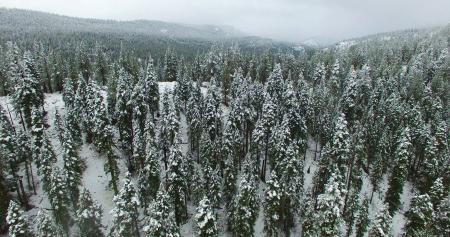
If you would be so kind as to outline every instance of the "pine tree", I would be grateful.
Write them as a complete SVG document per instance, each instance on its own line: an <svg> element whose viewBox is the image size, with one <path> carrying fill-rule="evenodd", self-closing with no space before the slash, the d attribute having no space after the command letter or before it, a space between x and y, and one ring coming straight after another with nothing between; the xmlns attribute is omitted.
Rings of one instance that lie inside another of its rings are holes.
<svg viewBox="0 0 450 237"><path fill-rule="evenodd" d="M40 108L43 104L43 94L39 82L32 75L29 69L26 64L26 59L19 64L19 71L16 79L14 91L12 95L12 99L14 107L20 114L24 127L31 128L31 116L32 108L36 107Z"/></svg>
<svg viewBox="0 0 450 237"><path fill-rule="evenodd" d="M215 236L218 234L217 223L211 204L207 196L204 196L202 200L201 200L197 209L197 212L195 216L199 236L204 237Z"/></svg>
<svg viewBox="0 0 450 237"><path fill-rule="evenodd" d="M276 114L276 106L272 99L268 93L266 93L262 110L261 117L256 124L254 133L254 137L255 143L260 144L263 150L262 150L264 155L264 159L262 163L261 178L264 182L265 179L267 162L269 149L269 140L271 136L271 132L273 127L274 127L276 122L275 118Z"/></svg>
<svg viewBox="0 0 450 237"><path fill-rule="evenodd" d="M32 113L32 125L31 130L32 146L32 150L33 160L35 160L38 169L40 165L39 160L40 151L43 145L44 133L44 125L43 116L41 110L38 108L33 108Z"/></svg>
<svg viewBox="0 0 450 237"><path fill-rule="evenodd" d="M356 232L355 236L358 237L363 237L365 234L370 223L369 214L369 199L365 198L362 202L361 207L359 211L357 220L356 225Z"/></svg>
<svg viewBox="0 0 450 237"><path fill-rule="evenodd" d="M58 132L58 138L61 143L62 143L64 137L65 129L62 119L57 107L56 106L54 113L54 121L53 123L57 132Z"/></svg>
<svg viewBox="0 0 450 237"><path fill-rule="evenodd" d="M203 99L200 88L197 81L196 83L193 83L190 95L187 102L186 121L187 119L188 127L189 143L191 144L190 149L194 152L199 153L200 141L201 136L202 132L202 111Z"/></svg>
<svg viewBox="0 0 450 237"><path fill-rule="evenodd" d="M385 199L388 204L389 210L392 215L399 208L400 204L400 196L403 190L403 186L406 179L408 170L407 167L409 161L411 157L411 146L409 133L409 129L407 128L402 131L396 153L395 162L393 170L389 180L389 187L386 193Z"/></svg>
<svg viewBox="0 0 450 237"><path fill-rule="evenodd" d="M186 172L184 162L184 157L180 149L179 140L170 148L169 165L167 172L168 174L167 182L168 188L168 193L170 197L174 207L175 217L176 223L179 225L183 223L187 218L187 207L186 203L187 199L187 191Z"/></svg>
<svg viewBox="0 0 450 237"><path fill-rule="evenodd" d="M39 210L37 217L37 229L36 236L39 237L57 237L59 236L59 232L54 223L53 219L43 210Z"/></svg>
<svg viewBox="0 0 450 237"><path fill-rule="evenodd" d="M139 169L143 168L144 164L144 156L145 150L144 135L145 125L148 108L146 101L146 90L145 86L144 75L141 75L132 92L130 100L130 103L132 103L133 115L132 113L133 145L133 158L134 166Z"/></svg>
<svg viewBox="0 0 450 237"><path fill-rule="evenodd" d="M317 207L318 211L315 218L318 222L318 234L321 236L339 236L343 233L341 233L343 222L340 209L343 204L343 197L346 191L342 187L342 183L339 182L340 177L334 172L329 179L325 187L325 192L319 195L317 199Z"/></svg>
<svg viewBox="0 0 450 237"><path fill-rule="evenodd" d="M405 226L406 234L408 236L425 236L432 235L431 228L433 224L433 206L429 197L427 193L422 195L417 195L412 198L410 208L405 215L408 221Z"/></svg>
<svg viewBox="0 0 450 237"><path fill-rule="evenodd" d="M305 194L305 196L304 201L301 210L301 214L302 212L301 218L302 236L308 237L315 236L316 236L316 228L317 230L315 223L314 215L316 211L314 205L315 205L314 201L312 197L312 194L313 193L309 192Z"/></svg>
<svg viewBox="0 0 450 237"><path fill-rule="evenodd" d="M155 199L157 192L157 188L160 184L160 170L158 153L155 146L155 142L149 141L147 144L145 160L143 169L140 170L138 178L140 199L143 206L147 207L151 200ZM151 117L146 119L151 120Z"/></svg>
<svg viewBox="0 0 450 237"><path fill-rule="evenodd" d="M330 143L330 149L326 154L333 162L337 164L339 169L341 177L342 176L346 175L348 170L347 165L349 161L350 157L350 136L347 128L347 124L344 113L340 115L335 123L335 127L333 136Z"/></svg>
<svg viewBox="0 0 450 237"><path fill-rule="evenodd" d="M221 190L221 180L219 175L219 169L217 168L213 170L210 166L209 164L205 165L203 169L204 175L204 182L203 187L204 185L205 194L209 199L212 206L216 208L220 206L221 196L222 196L220 192Z"/></svg>
<svg viewBox="0 0 450 237"><path fill-rule="evenodd" d="M149 214L146 225L143 229L148 237L158 236L167 237L176 237L180 236L178 227L175 221L174 214L172 210L173 206L171 205L170 198L165 190L163 185L160 185L157 195L155 199L151 205L149 209Z"/></svg>
<svg viewBox="0 0 450 237"><path fill-rule="evenodd" d="M56 161L56 155L50 142L47 136L44 135L44 137L42 141L42 147L40 150L38 160L36 160L36 163L38 167L37 172L39 176L40 174L43 190L49 194L52 186L52 183L51 178L53 169L53 165Z"/></svg>
<svg viewBox="0 0 450 237"><path fill-rule="evenodd" d="M83 237L99 236L99 237L103 236L101 220L103 212L99 204L96 203L92 198L88 190L87 189L83 189L79 197L77 210L76 211L76 220L78 224L80 231L80 236Z"/></svg>
<svg viewBox="0 0 450 237"><path fill-rule="evenodd" d="M63 91L62 95L64 103L66 108L73 107L75 106L75 91L72 79L68 78L67 77L64 83Z"/></svg>
<svg viewBox="0 0 450 237"><path fill-rule="evenodd" d="M440 177L439 176L434 182L429 192L430 200L435 208L436 208L445 197L445 190L443 184L443 179Z"/></svg>
<svg viewBox="0 0 450 237"><path fill-rule="evenodd" d="M70 136L66 135L63 141L63 159L66 182L66 186L70 194L70 198L75 209L77 208L77 203L79 195L80 190L78 189L81 184L82 168L82 162L75 149L74 145Z"/></svg>
<svg viewBox="0 0 450 237"><path fill-rule="evenodd" d="M51 174L51 178L48 195L50 203L53 209L53 214L56 222L62 229L65 234L69 234L69 224L70 218L68 204L69 206L69 198L67 195L67 188L64 177L63 177L62 173L58 167L53 167L53 170Z"/></svg>
<svg viewBox="0 0 450 237"><path fill-rule="evenodd" d="M83 78L81 74L79 74L78 77L77 84L77 88L75 96L75 103L73 109L74 114L73 114L75 118L73 119L77 122L81 130L81 126L84 121L84 117L83 116L87 109L87 103L86 86L87 88L86 82Z"/></svg>
<svg viewBox="0 0 450 237"><path fill-rule="evenodd" d="M145 76L144 85L145 91L144 95L146 95L145 97L148 108L153 119L154 114L159 110L159 93L158 82L157 84L158 79L153 65L153 60L150 55L148 60L147 65Z"/></svg>
<svg viewBox="0 0 450 237"><path fill-rule="evenodd" d="M239 192L236 196L234 200L233 205L229 213L229 226L233 236L253 236L254 230L254 226L258 213L259 207L256 186L256 184L252 177L243 177L240 183L239 188Z"/></svg>
<svg viewBox="0 0 450 237"><path fill-rule="evenodd" d="M166 51L165 57L164 60L164 81L168 81L169 82L174 81L176 80L177 66L177 59L174 50L171 50L169 47Z"/></svg>
<svg viewBox="0 0 450 237"><path fill-rule="evenodd" d="M209 88L204 102L203 115L202 113L203 122L202 120L203 129L209 136L209 140L213 141L221 135L220 133L222 128L221 112L220 107L220 99L218 93L218 91L215 80L211 80Z"/></svg>
<svg viewBox="0 0 450 237"><path fill-rule="evenodd" d="M110 212L113 216L113 222L114 226L112 232L113 236L125 237L134 236L139 236L138 218L139 212L138 214L139 201L133 184L131 180L131 176L128 172L123 180L124 184L118 195L114 196L113 200L115 204L115 208Z"/></svg>
<svg viewBox="0 0 450 237"><path fill-rule="evenodd" d="M8 213L6 219L7 222L9 226L9 236L14 237L28 237L33 236L31 232L30 231L27 221L27 216L24 215L23 212L20 207L16 202L12 201L11 200L8 209Z"/></svg>
<svg viewBox="0 0 450 237"><path fill-rule="evenodd" d="M282 199L283 191L278 179L278 177L275 170L271 172L271 177L269 181L267 181L267 187L265 200L264 211L265 217L264 226L264 230L267 236L278 236L279 231L282 225L282 203Z"/></svg>
<svg viewBox="0 0 450 237"><path fill-rule="evenodd" d="M176 134L178 131L180 124L177 116L175 111L173 103L169 97L168 92L164 92L163 97L163 108L161 112L161 116L159 132L158 137L158 147L162 152L163 156L162 158L164 162L166 170L167 169L170 149L175 142Z"/></svg>
<svg viewBox="0 0 450 237"><path fill-rule="evenodd" d="M132 131L132 116L133 110L131 102L130 104L131 94L131 88L129 84L131 81L130 75L122 68L119 72L119 78L117 84L116 109L117 125L119 129L120 141L124 150L130 155L132 151L132 138L133 140Z"/></svg>
<svg viewBox="0 0 450 237"><path fill-rule="evenodd" d="M64 119L65 128L65 132L72 138L75 146L77 147L81 145L82 141L82 137L80 125L76 114L75 115L76 111L74 108L70 107L66 107L66 111Z"/></svg>
<svg viewBox="0 0 450 237"><path fill-rule="evenodd" d="M372 223L368 235L370 237L385 237L392 236L391 229L392 222L392 218L389 213L388 209L386 207L382 206L379 211Z"/></svg>
<svg viewBox="0 0 450 237"><path fill-rule="evenodd" d="M448 199L444 198L439 204L436 209L435 214L433 220L434 229L434 233L435 235L439 235L448 236L450 233L450 202Z"/></svg>

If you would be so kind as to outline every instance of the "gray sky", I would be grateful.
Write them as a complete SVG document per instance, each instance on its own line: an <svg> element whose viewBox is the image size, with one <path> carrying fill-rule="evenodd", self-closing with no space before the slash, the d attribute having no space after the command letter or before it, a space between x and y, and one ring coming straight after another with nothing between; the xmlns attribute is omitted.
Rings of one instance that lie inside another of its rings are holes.
<svg viewBox="0 0 450 237"><path fill-rule="evenodd" d="M450 0L163 0L159 1L151 0L0 0L0 6L30 9L73 16L105 19L126 20L144 19L197 24L207 24L230 25L246 33L278 39L293 41L300 41L312 38L324 40L349 38L374 33L409 28L413 28L446 24L450 23Z"/></svg>

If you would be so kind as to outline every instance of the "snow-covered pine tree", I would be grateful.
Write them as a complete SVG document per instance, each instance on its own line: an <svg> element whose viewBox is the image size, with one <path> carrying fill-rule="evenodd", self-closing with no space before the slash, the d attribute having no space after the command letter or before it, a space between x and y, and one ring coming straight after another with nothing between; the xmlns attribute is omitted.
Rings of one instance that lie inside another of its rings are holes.
<svg viewBox="0 0 450 237"><path fill-rule="evenodd" d="M158 146L161 150L163 155L162 159L164 162L167 171L168 166L168 162L170 150L172 145L176 142L175 137L176 139L176 133L178 132L180 124L178 117L177 117L173 103L169 97L167 90L163 95L162 104L163 102L163 107L161 111L161 117L158 136Z"/></svg>
<svg viewBox="0 0 450 237"><path fill-rule="evenodd" d="M103 212L100 205L95 201L92 198L88 190L84 188L79 195L78 206L75 213L77 222L80 230L80 237L89 237L96 236L100 237L103 236L101 220Z"/></svg>
<svg viewBox="0 0 450 237"><path fill-rule="evenodd" d="M56 106L54 113L54 121L53 123L58 134L58 138L61 143L62 143L64 137L65 129L61 115L59 112L57 107Z"/></svg>
<svg viewBox="0 0 450 237"><path fill-rule="evenodd" d="M433 207L437 207L440 203L445 197L445 190L443 184L443 179L444 178L440 177L436 179L433 184L429 191L430 201L432 202L433 206Z"/></svg>
<svg viewBox="0 0 450 237"><path fill-rule="evenodd" d="M433 218L434 232L435 235L441 235L446 236L450 235L450 201L446 198L444 198L438 205L436 209L435 214Z"/></svg>
<svg viewBox="0 0 450 237"><path fill-rule="evenodd" d="M357 116L358 99L359 95L358 80L358 73L355 69L353 65L352 65L349 71L349 73L346 79L345 80L345 85L342 96L340 101L340 105L342 110L345 115L345 117L351 125L356 118Z"/></svg>
<svg viewBox="0 0 450 237"><path fill-rule="evenodd" d="M267 94L268 93L273 100L276 105L281 105L283 96L283 82L284 84L281 66L278 62L274 67L267 80L266 89L265 89Z"/></svg>
<svg viewBox="0 0 450 237"><path fill-rule="evenodd" d="M221 113L220 106L219 108L220 103L220 99L218 93L218 89L215 84L215 80L211 80L204 103L202 119L203 130L208 134L211 141L215 141L215 139L221 135L222 126Z"/></svg>
<svg viewBox="0 0 450 237"><path fill-rule="evenodd" d="M334 133L330 145L330 149L328 150L326 155L336 164L339 170L342 177L346 177L348 169L347 165L350 158L350 136L347 127L347 122L344 114L342 113L337 119L335 123Z"/></svg>
<svg viewBox="0 0 450 237"><path fill-rule="evenodd" d="M168 177L167 180L167 185L168 193L170 197L174 207L175 217L176 223L179 225L183 223L187 218L187 188L186 171L184 161L184 157L181 151L179 142L176 137L175 142L170 149L170 153L168 162L169 166L167 172Z"/></svg>
<svg viewBox="0 0 450 237"><path fill-rule="evenodd" d="M34 194L36 194L36 186L35 188L33 169L31 165L32 160L30 156L32 152L31 144L31 140L29 136L25 131L21 130L17 130L15 135L16 153L15 151L16 157L16 161L21 163L23 162L25 166L25 174L27 182L28 187L29 189L34 191Z"/></svg>
<svg viewBox="0 0 450 237"><path fill-rule="evenodd" d="M331 93L334 96L332 97L338 98L338 97L341 93L341 88L340 69L340 63L338 58L336 58L334 63L331 68L331 73L329 81Z"/></svg>
<svg viewBox="0 0 450 237"><path fill-rule="evenodd" d="M357 219L356 224L355 236L358 237L364 237L365 234L368 228L370 223L369 214L369 200L368 198L364 198L361 205L360 210L359 210Z"/></svg>
<svg viewBox="0 0 450 237"><path fill-rule="evenodd" d="M51 177L48 195L50 203L51 204L54 217L57 224L62 228L64 235L68 235L69 231L69 223L70 219L69 208L69 198L67 195L67 188L64 175L58 167L53 167Z"/></svg>
<svg viewBox="0 0 450 237"><path fill-rule="evenodd" d="M64 118L65 132L70 135L70 136L73 140L74 144L76 147L80 146L82 141L82 137L80 125L78 120L78 116L76 114L75 115L76 111L73 107L66 107L66 112Z"/></svg>
<svg viewBox="0 0 450 237"><path fill-rule="evenodd" d="M160 184L156 197L152 203L149 208L149 214L146 218L146 224L143 229L148 237L160 236L165 237L180 237L179 230L174 217L173 207L171 204L169 196L165 190L164 185Z"/></svg>
<svg viewBox="0 0 450 237"><path fill-rule="evenodd" d="M32 108L35 107L40 108L43 104L43 95L42 90L39 83L37 79L33 77L30 71L26 64L26 58L19 65L19 70L15 84L14 91L12 95L12 101L14 106L16 110L20 114L24 127L31 128L31 116Z"/></svg>
<svg viewBox="0 0 450 237"><path fill-rule="evenodd" d="M277 174L274 169L271 173L270 179L267 182L267 187L265 196L264 207L264 213L265 217L264 226L264 231L268 237L274 236L278 236L283 225L282 220L283 216L282 215L282 200L283 192L281 184L279 182Z"/></svg>
<svg viewBox="0 0 450 237"><path fill-rule="evenodd" d="M197 82L192 83L190 96L189 97L187 103L186 119L188 124L188 131L190 147L191 151L197 153L197 158L199 152L201 133L202 135L202 117L203 97L201 93L200 87Z"/></svg>
<svg viewBox="0 0 450 237"><path fill-rule="evenodd" d="M113 216L113 225L111 232L112 236L124 237L135 236L139 237L138 214L139 200L136 193L134 186L132 182L130 173L127 173L123 181L124 182L123 186L118 195L114 196L113 200L115 204L115 208L110 212Z"/></svg>
<svg viewBox="0 0 450 237"><path fill-rule="evenodd" d="M149 134L150 130L155 129L151 117L147 117L147 136L148 140L145 155L145 159L144 166L139 172L138 181L139 179L139 195L142 206L146 208L149 204L156 196L160 182L160 176L159 153L158 153L155 145L154 136Z"/></svg>
<svg viewBox="0 0 450 237"><path fill-rule="evenodd" d="M163 66L164 74L164 81L166 81L171 82L176 80L177 67L178 63L177 57L174 50L169 48L167 48L164 59L164 68Z"/></svg>
<svg viewBox="0 0 450 237"><path fill-rule="evenodd" d="M336 173L332 173L325 187L325 191L317 197L317 212L314 218L317 220L318 230L318 235L323 236L340 236L342 233L343 224L343 220L341 214L341 208L343 204L343 198L346 191L343 187L343 183L340 183L340 179L339 174L335 172Z"/></svg>
<svg viewBox="0 0 450 237"><path fill-rule="evenodd" d="M91 143L95 142L95 134L96 114L101 104L103 99L100 93L100 89L95 80L90 80L86 88L86 107L83 113L83 130L85 133L85 139L87 143Z"/></svg>
<svg viewBox="0 0 450 237"><path fill-rule="evenodd" d="M9 236L14 237L29 237L33 236L29 228L27 217L28 216L24 215L23 211L18 204L14 201L10 201L6 218L6 220L9 226Z"/></svg>
<svg viewBox="0 0 450 237"><path fill-rule="evenodd" d="M254 132L254 141L262 147L262 151L264 155L264 158L262 163L261 178L263 181L265 180L267 163L269 150L269 140L271 136L272 130L276 123L276 106L271 96L267 92L264 97L264 103L262 109L261 116L257 122Z"/></svg>
<svg viewBox="0 0 450 237"><path fill-rule="evenodd" d="M232 208L229 212L228 223L229 221L229 227L234 236L244 237L245 236L253 236L254 232L254 225L256 221L259 210L259 205L256 187L256 183L254 180L253 176L244 176L240 182L239 189L239 193L235 197Z"/></svg>
<svg viewBox="0 0 450 237"><path fill-rule="evenodd" d="M42 147L40 150L38 159L36 160L37 168L37 172L41 179L43 191L44 190L49 196L52 185L52 183L51 178L53 169L53 165L56 161L57 158L52 146L47 136L46 137L45 133L42 142Z"/></svg>
<svg viewBox="0 0 450 237"><path fill-rule="evenodd" d="M131 85L130 87L131 80L130 76L122 67L119 72L119 78L117 84L116 107L117 127L118 125L121 145L127 154L131 154L132 150L132 138L133 140L132 131L132 118L133 110L131 102L130 104L131 94Z"/></svg>
<svg viewBox="0 0 450 237"><path fill-rule="evenodd" d="M66 182L66 186L70 194L69 196L72 203L74 209L76 209L79 196L79 191L80 193L79 186L81 185L82 167L82 161L79 156L73 143L72 139L68 133L64 136L63 145L63 159L65 176Z"/></svg>
<svg viewBox="0 0 450 237"><path fill-rule="evenodd" d="M73 107L75 106L75 90L72 79L70 78L66 78L66 79L64 82L63 90L62 95L64 103L66 108Z"/></svg>
<svg viewBox="0 0 450 237"><path fill-rule="evenodd" d="M133 159L134 167L138 169L142 169L144 165L145 153L145 141L144 137L145 133L145 125L148 108L146 101L147 94L145 94L146 90L145 86L144 75L141 75L133 90L131 94L130 102L132 105L133 112L132 115L133 143Z"/></svg>
<svg viewBox="0 0 450 237"><path fill-rule="evenodd" d="M203 167L204 184L205 195L209 198L211 206L215 208L216 208L220 207L221 197L222 197L221 190L221 183L220 171L218 167L215 168L217 169L212 169L212 167L208 164Z"/></svg>
<svg viewBox="0 0 450 237"><path fill-rule="evenodd" d="M235 166L233 165L232 158L228 158L225 162L224 168L223 187L222 194L223 192L223 200L225 201L225 205L228 211L232 206L233 204L233 200L236 194L237 188L237 170Z"/></svg>
<svg viewBox="0 0 450 237"><path fill-rule="evenodd" d="M385 201L388 205L391 216L396 211L397 211L400 205L400 196L403 190L403 185L406 180L408 171L408 163L410 160L412 155L411 152L411 144L410 140L409 129L405 128L402 132L399 139L398 146L396 150L396 154L394 166L391 175L389 179L389 187L386 193Z"/></svg>
<svg viewBox="0 0 450 237"><path fill-rule="evenodd" d="M199 203L199 207L198 205L195 217L196 223L198 230L198 235L201 237L209 237L218 235L217 221L213 211L213 209L209 200L207 196L204 196L202 200Z"/></svg>
<svg viewBox="0 0 450 237"><path fill-rule="evenodd" d="M41 209L38 213L36 220L37 220L37 229L36 236L39 237L56 237L60 236L59 232L53 221L52 217L48 215L48 214L45 210Z"/></svg>
<svg viewBox="0 0 450 237"><path fill-rule="evenodd" d="M387 207L383 206L381 206L374 220L373 220L370 228L368 234L369 237L388 237L392 236L392 218Z"/></svg>
<svg viewBox="0 0 450 237"><path fill-rule="evenodd" d="M432 236L433 216L434 216L433 209L433 205L428 194L424 194L422 195L416 195L411 199L410 209L406 213L407 222L405 226L405 231L407 236Z"/></svg>
<svg viewBox="0 0 450 237"><path fill-rule="evenodd" d="M144 83L145 93L145 99L152 118L154 118L154 114L159 110L159 90L157 80L158 82L158 80L155 69L154 70L153 60L151 56L150 55L147 64Z"/></svg>
<svg viewBox="0 0 450 237"><path fill-rule="evenodd" d="M76 94L75 95L75 99L74 108L73 106L75 120L79 125L81 130L81 127L85 118L83 118L83 114L84 114L87 108L87 103L86 86L87 88L86 82L81 74L78 75Z"/></svg>
<svg viewBox="0 0 450 237"><path fill-rule="evenodd" d="M39 159L41 149L43 144L44 134L44 124L43 117L42 113L40 109L35 107L32 111L32 125L31 129L32 149L32 158L36 163L38 169L40 165Z"/></svg>

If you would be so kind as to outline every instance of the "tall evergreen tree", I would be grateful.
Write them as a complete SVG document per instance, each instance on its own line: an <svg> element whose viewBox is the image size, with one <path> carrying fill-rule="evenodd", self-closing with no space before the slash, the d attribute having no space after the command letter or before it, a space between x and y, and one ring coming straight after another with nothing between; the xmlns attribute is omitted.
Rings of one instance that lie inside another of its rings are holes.
<svg viewBox="0 0 450 237"><path fill-rule="evenodd" d="M88 190L84 188L79 196L78 205L76 212L76 220L78 224L80 231L80 236L83 237L99 236L99 237L103 236L101 220L103 212L99 204L96 203L92 198Z"/></svg>
<svg viewBox="0 0 450 237"><path fill-rule="evenodd" d="M205 237L216 236L218 233L216 217L215 217L211 204L208 199L206 195L200 202L195 217L198 230L198 235L201 237Z"/></svg>
<svg viewBox="0 0 450 237"><path fill-rule="evenodd" d="M433 215L433 206L429 197L427 193L422 195L417 195L412 198L410 208L405 215L408 221L405 226L406 234L408 236L427 236L432 235Z"/></svg>
<svg viewBox="0 0 450 237"><path fill-rule="evenodd" d="M115 204L115 208L111 212L113 218L113 222L114 226L111 233L115 236L122 237L128 237L135 236L139 237L138 214L139 200L136 193L134 186L131 180L131 176L128 172L123 180L124 184L118 195L114 196L113 200Z"/></svg>
<svg viewBox="0 0 450 237"><path fill-rule="evenodd" d="M180 236L178 227L176 223L173 210L172 212L173 207L171 204L169 196L165 190L163 185L160 185L157 195L155 199L152 203L149 209L149 215L146 220L147 221L146 225L143 229L147 237L159 236L172 237L176 237Z"/></svg>
<svg viewBox="0 0 450 237"><path fill-rule="evenodd" d="M69 198L66 193L67 189L65 178L62 173L58 167L53 167L53 170L51 174L51 186L49 187L49 191L48 195L50 203L53 209L53 213L56 223L62 228L64 235L69 235L69 223L70 219L69 210Z"/></svg>
<svg viewBox="0 0 450 237"><path fill-rule="evenodd" d="M373 220L370 228L368 234L369 237L387 237L392 236L392 218L389 213L388 209L386 207L382 206L379 211L374 220Z"/></svg>
<svg viewBox="0 0 450 237"><path fill-rule="evenodd" d="M14 237L28 237L33 236L29 228L28 223L27 216L24 215L23 212L20 207L16 202L12 201L10 201L8 212L6 219L7 222L9 226L9 236Z"/></svg>
<svg viewBox="0 0 450 237"><path fill-rule="evenodd" d="M239 188L239 192L236 196L234 200L233 205L229 213L229 227L231 231L234 236L254 236L254 225L256 221L257 215L259 208L256 186L256 184L253 177L243 177L240 183Z"/></svg>
<svg viewBox="0 0 450 237"><path fill-rule="evenodd" d="M407 167L408 163L411 158L411 146L409 133L409 129L407 128L402 131L396 153L395 161L393 170L391 175L389 179L389 187L386 193L385 199L388 204L389 210L391 214L398 210L400 204L400 196L403 190L404 183L406 179L408 170Z"/></svg>
<svg viewBox="0 0 450 237"><path fill-rule="evenodd" d="M179 141L175 141L177 142L170 148L169 165L167 172L168 173L167 184L168 193L174 206L176 224L181 225L187 218L187 192L186 171L184 161L184 157L180 149Z"/></svg>
<svg viewBox="0 0 450 237"><path fill-rule="evenodd" d="M58 229L56 227L53 222L53 219L43 210L39 210L37 217L37 231L36 233L37 237L58 237L59 235Z"/></svg>

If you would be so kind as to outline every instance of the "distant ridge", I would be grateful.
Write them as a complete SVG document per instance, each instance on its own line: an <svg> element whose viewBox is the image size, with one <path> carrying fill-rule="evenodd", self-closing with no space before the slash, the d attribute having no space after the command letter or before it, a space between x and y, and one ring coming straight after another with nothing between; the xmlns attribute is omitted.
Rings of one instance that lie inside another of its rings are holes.
<svg viewBox="0 0 450 237"><path fill-rule="evenodd" d="M201 25L182 24L151 20L140 20L128 21L106 20L72 17L38 11L17 9L0 8L0 31L17 31L34 32L38 31L53 32L61 32L65 33L76 32L111 33L126 33L153 36L161 36L173 38L194 39L217 40L227 38L233 38L249 36L229 26Z"/></svg>

